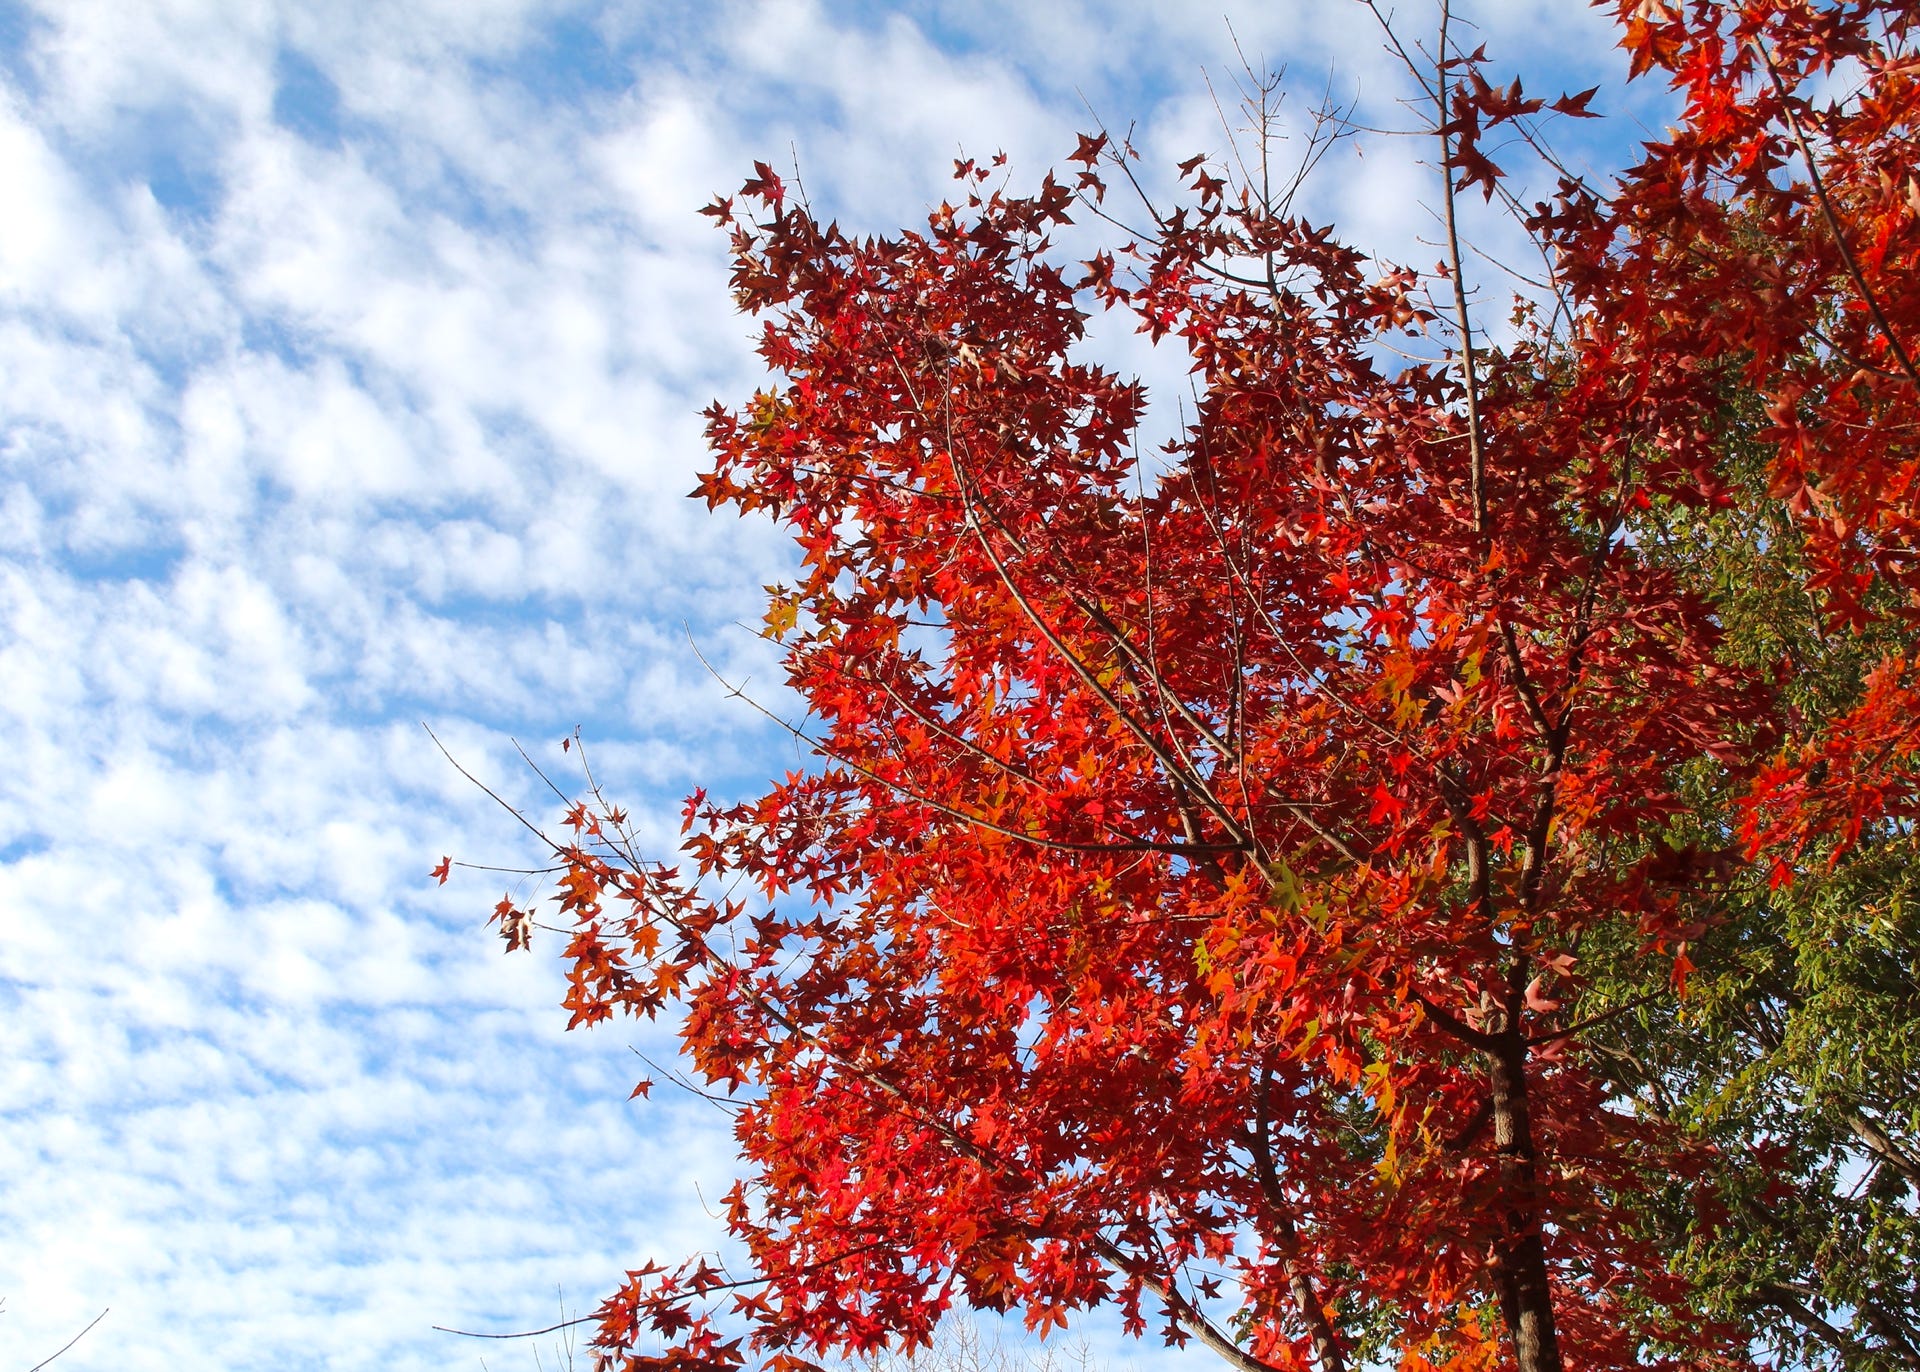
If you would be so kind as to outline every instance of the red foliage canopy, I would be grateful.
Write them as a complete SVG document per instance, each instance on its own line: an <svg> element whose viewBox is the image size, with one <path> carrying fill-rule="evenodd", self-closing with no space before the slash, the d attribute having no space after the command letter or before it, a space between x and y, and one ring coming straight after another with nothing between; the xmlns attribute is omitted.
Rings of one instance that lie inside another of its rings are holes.
<svg viewBox="0 0 1920 1372"><path fill-rule="evenodd" d="M598 799L576 808L563 853L574 1023L683 1006L685 1050L703 1078L737 1092L744 1179L726 1205L754 1272L644 1267L601 1311L600 1347L622 1368L722 1367L923 1340L951 1302L1024 1312L1043 1331L1080 1306L1117 1300L1130 1328L1203 1339L1240 1368L1343 1367L1364 1347L1411 1367L1614 1367L1744 1362L1624 1218L1623 1200L1685 1162L1679 1145L1611 1110L1562 1008L1584 932L1626 926L1684 982L1699 884L1737 862L1792 863L1808 841L1916 811L1914 664L1890 657L1840 727L1816 734L1787 714L1775 681L1724 665L1715 611L1634 537L1640 511L1731 500L1720 424L1730 385L1766 404L1775 483L1792 493L1819 571L1807 588L1837 627L1863 623L1876 585L1915 605L1917 233L1913 4L1622 4L1635 72L1667 72L1688 98L1683 123L1612 192L1569 181L1525 218L1552 253L1565 326L1494 348L1475 340L1458 254L1432 277L1383 265L1192 162L1192 198L1141 239L1069 268L1049 240L1126 159L1085 138L1076 180L1010 197L970 163L924 232L861 240L816 221L767 167L710 212L732 233L739 305L762 316L773 389L707 414L716 463L699 494L785 523L804 563L768 611L820 763L745 805L689 800L682 869L645 862ZM1142 388L1081 357L1088 310L1105 307L1188 350L1199 401L1149 483L1135 452ZM1593 91L1548 105L1483 79L1478 53L1423 72L1455 192L1506 193L1480 142L1495 125L1533 139L1547 110L1584 116ZM1746 795L1746 831L1715 851L1669 845L1687 767ZM1409 335L1452 340L1428 362L1394 363L1388 342ZM761 893L751 908L701 894L744 875Z"/></svg>

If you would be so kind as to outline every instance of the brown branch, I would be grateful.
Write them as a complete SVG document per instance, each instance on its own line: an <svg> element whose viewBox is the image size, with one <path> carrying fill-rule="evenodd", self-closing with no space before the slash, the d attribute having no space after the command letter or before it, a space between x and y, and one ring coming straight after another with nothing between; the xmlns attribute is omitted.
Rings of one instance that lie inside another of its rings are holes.
<svg viewBox="0 0 1920 1372"><path fill-rule="evenodd" d="M980 744L948 728L945 723L904 698L891 684L877 677L867 679L886 693L895 703L928 729L966 752L1029 785L1039 788L1044 785L1024 768L997 756Z"/></svg>
<svg viewBox="0 0 1920 1372"><path fill-rule="evenodd" d="M1284 1268L1297 1310L1308 1327L1321 1372L1345 1372L1346 1357L1311 1280L1299 1262L1300 1247L1298 1234L1271 1152L1269 1108L1270 1074L1263 1064L1256 1089L1255 1128L1250 1148L1257 1178L1281 1245Z"/></svg>
<svg viewBox="0 0 1920 1372"><path fill-rule="evenodd" d="M1765 66L1781 102L1782 111L1794 140L1807 166L1812 188L1841 257L1855 286L1910 382L1920 388L1920 371L1892 327L1876 295L1867 281L1852 251L1807 139L1794 112L1784 79L1763 43L1757 37L1749 41Z"/></svg>
<svg viewBox="0 0 1920 1372"><path fill-rule="evenodd" d="M1877 1159L1900 1174L1912 1185L1920 1188L1920 1163L1910 1156L1873 1120L1862 1111L1856 1108L1847 1111L1847 1122L1851 1130Z"/></svg>
<svg viewBox="0 0 1920 1372"><path fill-rule="evenodd" d="M1170 1284L1146 1271L1130 1254L1104 1235L1096 1232L1092 1236L1092 1245L1118 1269L1153 1293L1168 1309L1201 1343L1241 1372L1283 1372L1279 1368L1249 1354Z"/></svg>
<svg viewBox="0 0 1920 1372"><path fill-rule="evenodd" d="M485 1333L435 1325L430 1327L434 1331L466 1337L499 1340L511 1340L538 1336L601 1320L603 1316L597 1314L570 1319L540 1329L502 1333ZM746 1279L690 1284L688 1293L699 1298L718 1291L727 1291L767 1284L774 1279L764 1275ZM795 1269L795 1274L810 1274L824 1270L848 1259L882 1248L883 1243L872 1241Z"/></svg>
<svg viewBox="0 0 1920 1372"><path fill-rule="evenodd" d="M1287 813L1330 847L1343 858L1357 867L1366 866L1368 860L1362 856L1340 836L1320 823L1307 806L1292 801L1282 801L1279 806Z"/></svg>
<svg viewBox="0 0 1920 1372"><path fill-rule="evenodd" d="M510 814L525 828L557 855L564 851L517 809L491 788L482 782L455 759L431 728L423 721L422 726L441 753L455 770Z"/></svg>
<svg viewBox="0 0 1920 1372"><path fill-rule="evenodd" d="M1302 679L1345 711L1388 741L1407 746L1417 755L1425 756L1417 745L1406 743L1399 735L1323 682L1315 683L1316 672L1307 663L1254 591L1252 579L1236 560L1224 531L1215 520L1196 480L1193 486L1196 506L1206 521L1229 572L1230 581L1237 585L1278 646L1292 660ZM1365 866L1367 861L1348 842L1319 822L1305 806L1284 801L1280 807L1354 866Z"/></svg>
<svg viewBox="0 0 1920 1372"><path fill-rule="evenodd" d="M1515 689L1521 699L1529 719L1540 733L1543 742L1551 744L1556 728L1548 718L1538 692L1525 668L1516 633L1510 621L1503 616L1498 620L1503 655L1513 676Z"/></svg>
<svg viewBox="0 0 1920 1372"><path fill-rule="evenodd" d="M1144 654L1104 608L1086 598L1070 586L1061 585L1071 604L1103 631L1115 647L1137 667L1160 702L1160 712L1169 740L1185 749L1171 725L1169 714L1176 714L1224 760L1232 750L1204 720L1200 719L1179 695L1168 687L1155 656ZM1140 739L1153 746L1110 693L1093 679L1088 668L1060 642L1017 587L974 516L968 522L1009 592L1051 645ZM955 456L954 466L969 516L977 509L987 516L1020 556L1028 556L1028 550L984 496L969 493L969 484ZM1198 793L1219 816L1224 808L1183 750L1179 762L1185 771L1174 775ZM1249 831L1242 836L1247 844L1258 848ZM1173 768L1167 758L1161 758L1163 764Z"/></svg>
<svg viewBox="0 0 1920 1372"><path fill-rule="evenodd" d="M1460 826L1466 841L1468 861L1468 885L1472 902L1484 912L1492 913L1490 846L1485 829L1473 815L1471 806L1462 786L1445 763L1436 768L1436 779L1441 796L1451 819Z"/></svg>
<svg viewBox="0 0 1920 1372"><path fill-rule="evenodd" d="M1482 1052L1493 1053L1501 1046L1501 1039L1492 1033L1472 1027L1463 1020L1430 1001L1425 996L1415 993L1414 999L1428 1017L1445 1032L1462 1042Z"/></svg>
<svg viewBox="0 0 1920 1372"><path fill-rule="evenodd" d="M1525 1041L1529 1047L1537 1047L1582 1033L1662 998L1666 995L1665 991L1643 995L1621 1005L1560 1030L1545 1034L1528 1037Z"/></svg>
<svg viewBox="0 0 1920 1372"><path fill-rule="evenodd" d="M1481 1102L1474 1113L1458 1133L1443 1143L1443 1148L1451 1154L1464 1155L1493 1119L1495 1103L1490 1093Z"/></svg>
<svg viewBox="0 0 1920 1372"><path fill-rule="evenodd" d="M1858 1306L1859 1314L1873 1332L1878 1335L1895 1360L1907 1368L1920 1372L1920 1350L1914 1345L1914 1333L1880 1305L1872 1300L1861 1300Z"/></svg>
<svg viewBox="0 0 1920 1372"><path fill-rule="evenodd" d="M1850 1366L1868 1352L1857 1339L1816 1314L1800 1295L1786 1285L1778 1282L1765 1282L1756 1289L1761 1302L1782 1312L1809 1333L1840 1353L1845 1363Z"/></svg>

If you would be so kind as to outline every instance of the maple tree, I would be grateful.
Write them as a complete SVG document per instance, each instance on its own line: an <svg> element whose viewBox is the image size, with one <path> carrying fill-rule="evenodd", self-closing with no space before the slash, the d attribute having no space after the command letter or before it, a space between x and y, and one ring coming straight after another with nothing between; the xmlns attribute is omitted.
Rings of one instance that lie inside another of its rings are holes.
<svg viewBox="0 0 1920 1372"><path fill-rule="evenodd" d="M591 785L557 841L573 1024L675 1011L694 1073L732 1098L744 1175L725 1205L750 1273L699 1261L636 1269L598 1315L601 1357L618 1368L770 1366L925 1341L951 1304L1020 1311L1043 1333L1083 1306L1115 1301L1130 1331L1199 1339L1239 1369L1746 1365L1752 1313L1676 1247L1727 1234L1728 1141L1658 1101L1676 1071L1706 1084L1742 1070L1733 1036L1688 1037L1686 998L1732 986L1716 939L1776 933L1800 900L1843 931L1858 911L1838 890L1911 842L1920 725L1912 634L1920 590L1915 139L1914 4L1621 4L1635 74L1666 74L1686 100L1678 125L1612 188L1563 175L1551 200L1512 209L1545 250L1547 289L1497 344L1474 314L1455 215L1457 197L1514 198L1488 143L1496 134L1548 157L1541 120L1593 115L1594 92L1544 103L1438 35L1437 61L1400 49L1433 108L1445 257L1432 272L1380 263L1291 212L1286 192L1194 158L1177 208L1140 198L1146 227L1075 263L1053 241L1072 220L1103 222L1109 182L1132 180L1131 150L1088 135L1068 177L1016 196L971 162L923 231L863 239L819 221L767 167L711 212L732 237L738 303L761 317L772 387L706 416L715 461L698 494L789 528L802 564L768 609L817 764L743 804L692 796L677 866L638 852L625 817ZM1137 450L1143 388L1082 356L1090 311L1123 311L1191 361L1195 401L1149 476ZM1821 645L1819 671L1795 670L1796 641L1742 631L1759 584ZM1648 1074L1621 1067L1656 1029L1686 1050ZM1895 1157L1911 1158L1911 1116L1865 1110ZM533 914L511 898L497 911L510 945L524 946ZM1715 581L1742 549L1767 575ZM1727 530L1758 499L1772 524Z"/></svg>

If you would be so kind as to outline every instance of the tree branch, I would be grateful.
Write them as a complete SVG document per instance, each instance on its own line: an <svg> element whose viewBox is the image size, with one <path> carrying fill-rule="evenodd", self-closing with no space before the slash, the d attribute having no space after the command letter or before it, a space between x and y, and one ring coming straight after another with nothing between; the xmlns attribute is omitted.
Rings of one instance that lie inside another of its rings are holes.
<svg viewBox="0 0 1920 1372"><path fill-rule="evenodd" d="M1847 1123L1852 1131L1876 1158L1900 1174L1913 1186L1920 1189L1920 1164L1894 1141L1878 1123L1856 1107L1846 1111Z"/></svg>
<svg viewBox="0 0 1920 1372"><path fill-rule="evenodd" d="M1475 1028L1416 992L1413 997L1426 1015L1430 1018L1446 1033L1482 1052L1493 1053L1501 1046L1501 1040L1497 1035Z"/></svg>
<svg viewBox="0 0 1920 1372"><path fill-rule="evenodd" d="M1763 43L1756 37L1750 41L1765 66L1781 102L1781 108L1791 134L1806 164L1812 188L1837 248L1857 290L1910 382L1920 388L1920 373L1904 345L1892 328L1876 294L1868 283L1852 251L1807 139L1793 110L1785 81Z"/></svg>
<svg viewBox="0 0 1920 1372"><path fill-rule="evenodd" d="M110 1307L106 1308L63 1346L48 1357L30 1368L27 1372L39 1372L75 1345L110 1312Z"/></svg>
<svg viewBox="0 0 1920 1372"><path fill-rule="evenodd" d="M1270 1131L1270 1074L1263 1063L1256 1088L1255 1127L1250 1149L1258 1182L1281 1247L1284 1265L1297 1311L1307 1325L1322 1372L1346 1372L1346 1356L1309 1275L1300 1265L1300 1248L1298 1232L1272 1157Z"/></svg>

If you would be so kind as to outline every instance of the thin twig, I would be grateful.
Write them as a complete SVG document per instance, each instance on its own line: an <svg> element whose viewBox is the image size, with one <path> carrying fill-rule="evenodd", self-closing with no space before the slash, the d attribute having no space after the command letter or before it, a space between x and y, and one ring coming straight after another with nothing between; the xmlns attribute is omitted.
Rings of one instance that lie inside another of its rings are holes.
<svg viewBox="0 0 1920 1372"><path fill-rule="evenodd" d="M422 726L441 753L460 775L475 786L509 813L553 852L557 854L564 851L521 812L457 761L431 728L423 721Z"/></svg>
<svg viewBox="0 0 1920 1372"><path fill-rule="evenodd" d="M540 1329L503 1333L488 1333L471 1331L436 1325L430 1327L433 1331L474 1338L496 1340L510 1340L535 1337L584 1324L598 1322L601 1316L594 1315L575 1318Z"/></svg>
<svg viewBox="0 0 1920 1372"><path fill-rule="evenodd" d="M39 1372L64 1353L70 1349L109 1313L110 1307L105 1309L57 1351L27 1371L29 1372Z"/></svg>
<svg viewBox="0 0 1920 1372"><path fill-rule="evenodd" d="M1437 134L1441 143L1444 220L1453 288L1457 327L1460 331L1471 465L1470 484L1475 535L1485 536L1487 530L1487 505L1485 485L1485 449L1479 410L1479 387L1474 350L1472 323L1464 276L1464 266L1457 225L1456 198L1447 123L1447 49L1451 10L1449 0L1442 0L1436 71L1437 90L1436 103Z"/></svg>
<svg viewBox="0 0 1920 1372"><path fill-rule="evenodd" d="M1612 1009L1555 1032L1530 1037L1526 1039L1527 1046L1539 1046L1579 1034L1603 1024L1664 997L1666 992L1662 991L1643 995Z"/></svg>

